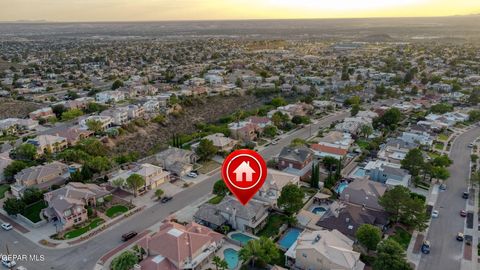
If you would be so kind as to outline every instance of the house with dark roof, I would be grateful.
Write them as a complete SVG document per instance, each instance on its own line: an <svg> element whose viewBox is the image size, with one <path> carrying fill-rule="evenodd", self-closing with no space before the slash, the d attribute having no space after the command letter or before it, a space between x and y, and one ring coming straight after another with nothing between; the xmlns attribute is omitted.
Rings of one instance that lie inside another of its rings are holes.
<svg viewBox="0 0 480 270"><path fill-rule="evenodd" d="M151 162L162 167L166 170L178 176L182 176L186 174L192 170L194 165L198 159L198 157L193 151L177 148L171 147L155 155L155 160Z"/></svg>
<svg viewBox="0 0 480 270"><path fill-rule="evenodd" d="M283 148L278 157L278 169L288 173L296 175L303 179L308 178L311 172L312 165L314 161L314 154L312 150L306 147L287 147L289 146Z"/></svg>
<svg viewBox="0 0 480 270"><path fill-rule="evenodd" d="M410 186L411 176L407 170L401 168L401 164L390 163L386 161L382 160L369 161L364 168L365 170L365 174L369 176L371 180L385 184L392 187L394 186L401 185L406 187Z"/></svg>
<svg viewBox="0 0 480 270"><path fill-rule="evenodd" d="M383 211L383 207L378 203L378 199L383 196L387 189L387 186L381 183L368 180L369 179L359 179L349 183L347 187L341 192L340 196L340 200L349 203L364 207L375 210Z"/></svg>
<svg viewBox="0 0 480 270"><path fill-rule="evenodd" d="M13 195L17 197L21 197L25 189L29 187L36 187L40 189L49 189L53 185L60 185L64 184L66 180L69 176L68 166L62 163L58 162L53 162L47 164L26 168L21 171L14 176L16 183L11 186L11 190Z"/></svg>

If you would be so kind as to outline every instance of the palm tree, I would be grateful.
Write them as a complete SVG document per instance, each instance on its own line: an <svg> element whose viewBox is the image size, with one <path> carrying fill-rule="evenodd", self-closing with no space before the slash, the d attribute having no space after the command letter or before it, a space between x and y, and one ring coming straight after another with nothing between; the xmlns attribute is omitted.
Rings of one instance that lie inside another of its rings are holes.
<svg viewBox="0 0 480 270"><path fill-rule="evenodd" d="M274 242L270 239L266 237L262 237L259 239L250 241L240 250L239 255L243 262L250 260L252 264L251 267L254 268L255 262L259 262L263 264L267 264L272 262L280 256L280 252Z"/></svg>
<svg viewBox="0 0 480 270"><path fill-rule="evenodd" d="M218 256L214 256L213 261L212 259L213 264L216 268L216 270L218 270L221 262L223 260Z"/></svg>

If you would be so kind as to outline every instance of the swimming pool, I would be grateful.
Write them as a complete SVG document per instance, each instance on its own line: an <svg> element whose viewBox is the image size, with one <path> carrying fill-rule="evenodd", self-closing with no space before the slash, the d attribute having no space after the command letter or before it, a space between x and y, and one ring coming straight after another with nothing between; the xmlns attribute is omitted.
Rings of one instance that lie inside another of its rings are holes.
<svg viewBox="0 0 480 270"><path fill-rule="evenodd" d="M346 182L341 182L336 189L337 194L341 194L343 191L348 185L348 183Z"/></svg>
<svg viewBox="0 0 480 270"><path fill-rule="evenodd" d="M253 237L246 235L242 233L233 233L230 237L234 240L238 241L243 245L244 245L249 241L254 239Z"/></svg>
<svg viewBox="0 0 480 270"><path fill-rule="evenodd" d="M318 215L322 214L328 210L324 207L320 206L317 207L313 208L311 212L313 212L313 213Z"/></svg>
<svg viewBox="0 0 480 270"><path fill-rule="evenodd" d="M239 261L238 252L235 250L231 248L228 248L223 251L224 255L224 258L228 265L228 269L235 269L237 266Z"/></svg>
<svg viewBox="0 0 480 270"><path fill-rule="evenodd" d="M366 174L366 172L364 168L357 168L353 175L359 177L364 177Z"/></svg>
<svg viewBox="0 0 480 270"><path fill-rule="evenodd" d="M301 234L302 230L295 228L291 228L286 232L278 242L278 243L283 249L287 250L292 246L299 236Z"/></svg>

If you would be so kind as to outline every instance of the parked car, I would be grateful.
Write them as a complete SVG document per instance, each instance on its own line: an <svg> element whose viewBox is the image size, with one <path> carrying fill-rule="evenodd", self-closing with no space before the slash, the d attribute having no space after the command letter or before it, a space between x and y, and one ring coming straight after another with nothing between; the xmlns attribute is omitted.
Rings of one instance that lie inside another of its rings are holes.
<svg viewBox="0 0 480 270"><path fill-rule="evenodd" d="M15 269L17 270L27 270L27 268L23 266L20 266Z"/></svg>
<svg viewBox="0 0 480 270"><path fill-rule="evenodd" d="M2 259L2 263L5 267L10 268L14 267L16 264L16 262L14 260L10 261L7 257L3 257Z"/></svg>
<svg viewBox="0 0 480 270"><path fill-rule="evenodd" d="M433 219L434 218L437 218L439 215L439 211L437 210L433 210L431 215Z"/></svg>
<svg viewBox="0 0 480 270"><path fill-rule="evenodd" d="M473 148L474 144L472 143L471 142L468 146L469 148Z"/></svg>
<svg viewBox="0 0 480 270"><path fill-rule="evenodd" d="M441 184L439 187L440 190L446 190L447 188L446 184Z"/></svg>
<svg viewBox="0 0 480 270"><path fill-rule="evenodd" d="M458 232L456 238L458 241L463 241L464 239L464 234L460 232Z"/></svg>
<svg viewBox="0 0 480 270"><path fill-rule="evenodd" d="M188 173L187 172L187 176L193 178L199 177L198 176L198 174L192 171Z"/></svg>
<svg viewBox="0 0 480 270"><path fill-rule="evenodd" d="M278 142L274 140L272 142L271 140L271 145L276 145Z"/></svg>
<svg viewBox="0 0 480 270"><path fill-rule="evenodd" d="M461 210L460 212L460 216L462 217L466 217L467 216L467 212L465 210Z"/></svg>
<svg viewBox="0 0 480 270"><path fill-rule="evenodd" d="M12 229L14 228L10 225L12 224L7 223L3 223L1 226L3 229L7 231Z"/></svg>
<svg viewBox="0 0 480 270"><path fill-rule="evenodd" d="M462 197L462 198L467 199L469 198L469 193L470 192L467 191L463 192Z"/></svg>
<svg viewBox="0 0 480 270"><path fill-rule="evenodd" d="M173 199L173 197L166 196L161 199L161 203L166 203Z"/></svg>
<svg viewBox="0 0 480 270"><path fill-rule="evenodd" d="M464 236L465 242L465 244L471 246L473 241L473 237L470 235L466 235Z"/></svg>
<svg viewBox="0 0 480 270"><path fill-rule="evenodd" d="M127 241L131 239L137 235L138 233L134 231L131 231L122 235L122 239L123 241Z"/></svg>
<svg viewBox="0 0 480 270"><path fill-rule="evenodd" d="M421 248L422 253L427 254L431 253L430 252L430 242L426 240L424 240Z"/></svg>

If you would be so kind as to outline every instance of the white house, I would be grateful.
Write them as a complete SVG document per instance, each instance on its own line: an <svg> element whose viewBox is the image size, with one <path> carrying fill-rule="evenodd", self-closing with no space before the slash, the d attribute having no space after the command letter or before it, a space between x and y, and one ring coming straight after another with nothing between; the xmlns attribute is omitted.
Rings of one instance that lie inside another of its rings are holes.
<svg viewBox="0 0 480 270"><path fill-rule="evenodd" d="M125 99L125 95L123 92L119 91L105 91L96 94L96 100L101 103L116 102L120 101Z"/></svg>

